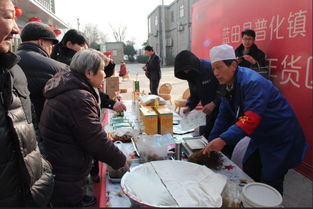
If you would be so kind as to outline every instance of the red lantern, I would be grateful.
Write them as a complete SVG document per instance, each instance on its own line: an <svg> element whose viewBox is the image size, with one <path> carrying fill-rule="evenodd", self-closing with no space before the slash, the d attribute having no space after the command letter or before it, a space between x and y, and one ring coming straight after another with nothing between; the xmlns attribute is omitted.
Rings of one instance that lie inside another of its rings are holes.
<svg viewBox="0 0 313 209"><path fill-rule="evenodd" d="M57 29L55 29L54 32L56 35L57 36L61 34L63 32L61 30Z"/></svg>
<svg viewBox="0 0 313 209"><path fill-rule="evenodd" d="M39 18L37 17L33 17L29 19L28 22L41 22L43 21Z"/></svg>
<svg viewBox="0 0 313 209"><path fill-rule="evenodd" d="M15 16L18 17L22 16L23 14L22 9L19 7L15 6Z"/></svg>

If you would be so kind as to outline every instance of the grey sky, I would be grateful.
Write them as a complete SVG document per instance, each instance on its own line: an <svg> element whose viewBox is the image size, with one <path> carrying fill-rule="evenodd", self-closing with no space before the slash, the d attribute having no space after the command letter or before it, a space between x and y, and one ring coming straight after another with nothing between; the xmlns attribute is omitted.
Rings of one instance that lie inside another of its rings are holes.
<svg viewBox="0 0 313 209"><path fill-rule="evenodd" d="M126 40L134 40L137 48L142 46L140 45L147 40L147 17L157 6L161 4L162 0L55 0L56 8L56 15L66 23L70 24L71 27L77 29L77 18L80 19L81 28L90 23L97 24L99 27L107 36L108 41L114 41L111 28L110 28L109 24L114 26L125 25L127 26L127 35ZM175 0L164 0L164 4L169 4Z"/></svg>

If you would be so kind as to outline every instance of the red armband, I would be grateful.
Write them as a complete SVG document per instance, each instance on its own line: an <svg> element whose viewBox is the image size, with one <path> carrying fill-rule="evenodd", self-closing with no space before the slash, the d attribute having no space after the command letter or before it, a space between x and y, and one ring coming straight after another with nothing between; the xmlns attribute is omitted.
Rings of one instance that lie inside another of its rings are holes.
<svg viewBox="0 0 313 209"><path fill-rule="evenodd" d="M248 111L244 113L244 116L240 117L238 122L235 124L238 126L248 135L251 135L254 131L259 125L261 120L261 116L251 111Z"/></svg>

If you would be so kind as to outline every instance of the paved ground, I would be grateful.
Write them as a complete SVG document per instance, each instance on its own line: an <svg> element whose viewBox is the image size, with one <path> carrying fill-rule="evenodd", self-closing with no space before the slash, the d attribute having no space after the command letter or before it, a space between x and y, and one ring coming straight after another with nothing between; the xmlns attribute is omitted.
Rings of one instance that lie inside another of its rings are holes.
<svg viewBox="0 0 313 209"><path fill-rule="evenodd" d="M128 64L127 67L129 71L130 76L129 80L122 81L121 78L120 87L122 89L128 89L128 93L124 94L123 93L123 98L126 99L131 99L131 92L133 88L133 81L137 78L140 82L140 91L144 90L145 93L149 93L149 81L146 77L143 70L141 69L143 65L144 64ZM181 97L183 93L188 87L188 85L186 81L174 78L173 67L168 67L170 68L162 68L162 77L160 83L161 86L164 83L171 83L173 88L171 93L173 102L176 99ZM119 65L116 66L117 72L116 71L117 75L119 70Z"/></svg>
<svg viewBox="0 0 313 209"><path fill-rule="evenodd" d="M286 176L284 184L284 207L312 207L312 181L294 170L290 170ZM137 78L140 82L140 87L141 91L144 90L147 94L149 91L149 80L145 77L144 72L141 68L144 64L128 64L127 66L129 70L130 78L129 80L123 81L120 82L120 89L127 89L129 93L122 94L122 97L127 100L132 98L131 96L131 92L133 88L133 82L136 78L136 74L138 74ZM162 68L162 78L160 84L167 83L171 83L173 87L171 95L172 95L172 102L176 99L181 97L184 91L188 86L187 82L182 80L176 79L174 76L173 68L171 67L169 68ZM119 69L117 64L116 68L118 74Z"/></svg>

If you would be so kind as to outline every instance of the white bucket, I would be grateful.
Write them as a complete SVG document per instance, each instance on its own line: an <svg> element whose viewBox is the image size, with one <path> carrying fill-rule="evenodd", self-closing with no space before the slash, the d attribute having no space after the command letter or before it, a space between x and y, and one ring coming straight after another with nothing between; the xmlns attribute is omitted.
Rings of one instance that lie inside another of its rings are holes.
<svg viewBox="0 0 313 209"><path fill-rule="evenodd" d="M243 206L243 207L247 208L256 207L282 207L282 197L280 193L274 188L268 185L260 183L252 183L245 185L242 190L241 198Z"/></svg>

